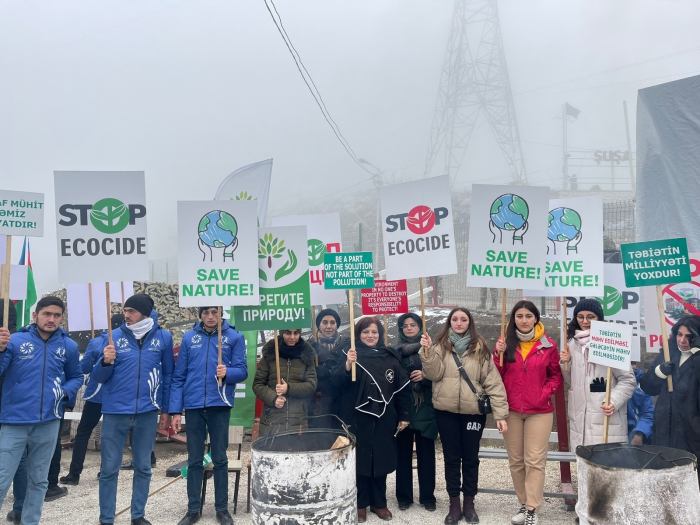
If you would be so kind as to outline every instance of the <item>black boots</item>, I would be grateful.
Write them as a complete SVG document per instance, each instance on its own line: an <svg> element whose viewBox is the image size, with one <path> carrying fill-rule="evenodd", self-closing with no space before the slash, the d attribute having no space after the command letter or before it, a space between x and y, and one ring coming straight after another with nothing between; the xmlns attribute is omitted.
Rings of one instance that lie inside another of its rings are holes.
<svg viewBox="0 0 700 525"><path fill-rule="evenodd" d="M460 497L459 496L455 497L450 497L450 503L448 515L445 517L444 521L445 525L454 525L458 523L461 519L462 515L462 511L460 507Z"/></svg>
<svg viewBox="0 0 700 525"><path fill-rule="evenodd" d="M464 498L463 509L462 513L467 523L479 523L479 518L475 510L474 503L474 496L465 496Z"/></svg>

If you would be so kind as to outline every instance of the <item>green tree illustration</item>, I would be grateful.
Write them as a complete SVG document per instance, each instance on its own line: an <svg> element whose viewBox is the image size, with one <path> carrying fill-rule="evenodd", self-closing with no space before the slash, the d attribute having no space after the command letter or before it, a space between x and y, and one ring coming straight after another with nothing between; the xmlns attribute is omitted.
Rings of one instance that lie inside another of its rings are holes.
<svg viewBox="0 0 700 525"><path fill-rule="evenodd" d="M284 240L279 240L270 233L268 233L261 239L259 239L258 254L259 259L263 259L267 258L268 269L272 267L272 259L281 258L283 253L286 249L284 246Z"/></svg>

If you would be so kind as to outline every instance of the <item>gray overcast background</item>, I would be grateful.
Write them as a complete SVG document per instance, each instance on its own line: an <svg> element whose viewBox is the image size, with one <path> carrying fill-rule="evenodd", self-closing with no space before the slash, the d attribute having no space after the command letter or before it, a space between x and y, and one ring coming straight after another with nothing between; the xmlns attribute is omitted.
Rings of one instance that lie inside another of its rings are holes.
<svg viewBox="0 0 700 525"><path fill-rule="evenodd" d="M222 178L242 165L271 157L275 158L270 203L271 215L304 214L305 204L370 177L344 151L320 113L261 0L199 0L27 1L1 0L0 5L0 181L3 189L45 192L47 201L45 237L30 240L38 293L57 289L53 170L144 170L146 174L150 258L176 254L176 200L211 199ZM569 126L569 145L580 149L626 149L622 101L628 101L633 139L637 89L700 73L699 1L499 0L502 33L530 184L561 186L561 106L565 101L582 111L577 121ZM276 0L287 31L337 123L358 156L407 180L421 177L453 8L453 0ZM466 189L475 181L510 182L509 174L487 124L476 131L454 188ZM631 67L621 67L688 49L693 51ZM22 239L15 239L13 262L17 261ZM373 188L370 181L348 192Z"/></svg>

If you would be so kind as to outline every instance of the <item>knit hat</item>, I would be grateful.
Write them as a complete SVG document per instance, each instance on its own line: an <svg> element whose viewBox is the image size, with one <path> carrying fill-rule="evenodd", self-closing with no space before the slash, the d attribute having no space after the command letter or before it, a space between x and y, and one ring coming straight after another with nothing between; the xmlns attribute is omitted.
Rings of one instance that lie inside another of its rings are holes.
<svg viewBox="0 0 700 525"><path fill-rule="evenodd" d="M124 308L131 308L137 311L146 317L149 317L153 311L154 303L153 299L149 295L143 294L136 294L128 298L124 304Z"/></svg>
<svg viewBox="0 0 700 525"><path fill-rule="evenodd" d="M316 317L316 324L317 328L321 328L320 327L321 322L324 317L329 315L334 317L336 321L337 327L340 327L341 321L338 312L332 309L325 309L320 311Z"/></svg>
<svg viewBox="0 0 700 525"><path fill-rule="evenodd" d="M597 315L599 321L604 321L604 315L602 307L600 303L595 299L590 298L586 298L579 301L575 307L573 317L576 318L577 314L582 311L589 311Z"/></svg>
<svg viewBox="0 0 700 525"><path fill-rule="evenodd" d="M211 308L219 308L215 306L200 306L198 312L200 319L201 317L203 312Z"/></svg>
<svg viewBox="0 0 700 525"><path fill-rule="evenodd" d="M111 324L112 330L115 330L119 328L123 323L125 319L124 315L122 314L116 314L112 316L111 320Z"/></svg>

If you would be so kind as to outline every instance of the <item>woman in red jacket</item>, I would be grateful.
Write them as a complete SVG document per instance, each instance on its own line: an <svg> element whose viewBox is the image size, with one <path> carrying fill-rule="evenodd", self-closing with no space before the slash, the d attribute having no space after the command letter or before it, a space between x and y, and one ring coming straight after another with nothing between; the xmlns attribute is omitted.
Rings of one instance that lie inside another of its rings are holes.
<svg viewBox="0 0 700 525"><path fill-rule="evenodd" d="M552 428L554 407L551 397L563 383L557 346L546 334L537 308L531 301L520 301L512 309L504 343L500 338L495 346L494 359L504 382L509 406L509 414L506 421L508 429L504 436L513 483L521 506L519 512L511 519L514 525L535 525L537 521L536 513L542 503L545 475L545 467L550 433ZM500 356L504 352L504 366L500 367Z"/></svg>

